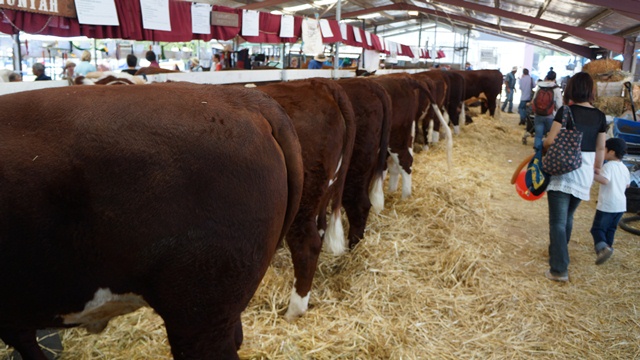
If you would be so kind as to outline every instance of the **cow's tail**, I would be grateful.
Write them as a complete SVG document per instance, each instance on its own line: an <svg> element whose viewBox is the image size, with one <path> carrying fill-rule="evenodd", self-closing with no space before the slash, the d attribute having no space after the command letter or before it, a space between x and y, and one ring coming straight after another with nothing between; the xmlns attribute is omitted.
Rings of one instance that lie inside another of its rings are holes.
<svg viewBox="0 0 640 360"><path fill-rule="evenodd" d="M388 155L388 151L392 113L392 104L389 96L382 86L372 81L371 87L375 95L377 95L383 106L383 118L382 123L378 157L372 179L369 193L369 197L374 213L379 214L384 208L384 195L383 190L384 172Z"/></svg>
<svg viewBox="0 0 640 360"><path fill-rule="evenodd" d="M345 182L353 150L355 139L356 124L354 112L350 101L344 89L334 81L328 80L322 80L330 90L341 111L345 126L345 135L343 144L341 160L337 166L335 174L335 180L332 185L331 210L330 217L324 241L326 249L330 252L336 255L340 255L346 250L344 234L341 215L342 200Z"/></svg>
<svg viewBox="0 0 640 360"><path fill-rule="evenodd" d="M303 171L302 153L297 133L291 120L284 109L270 97L264 93L256 91L254 96L258 97L261 96L273 103L273 106L260 106L263 115L272 127L272 135L281 148L285 160L287 172L287 184L288 191L287 208L279 242L281 242L291 225L298 210L302 194L304 169Z"/></svg>

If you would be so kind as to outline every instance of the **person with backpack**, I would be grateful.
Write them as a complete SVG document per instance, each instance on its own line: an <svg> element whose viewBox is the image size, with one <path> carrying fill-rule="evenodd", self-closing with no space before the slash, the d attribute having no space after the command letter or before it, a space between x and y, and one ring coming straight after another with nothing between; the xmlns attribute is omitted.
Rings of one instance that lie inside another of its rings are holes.
<svg viewBox="0 0 640 360"><path fill-rule="evenodd" d="M534 143L534 148L536 151L542 148L543 138L550 130L557 110L562 107L563 103L562 96L562 90L556 83L555 73L550 72L544 80L539 82L531 103L532 108L534 115L534 128L535 132Z"/></svg>

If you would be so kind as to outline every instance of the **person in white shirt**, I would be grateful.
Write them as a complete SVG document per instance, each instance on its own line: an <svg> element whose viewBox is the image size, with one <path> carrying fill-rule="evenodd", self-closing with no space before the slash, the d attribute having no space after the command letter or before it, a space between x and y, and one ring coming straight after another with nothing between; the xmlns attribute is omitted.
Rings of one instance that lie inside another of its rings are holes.
<svg viewBox="0 0 640 360"><path fill-rule="evenodd" d="M594 247L597 255L595 265L600 265L609 259L613 252L613 248L614 236L619 222L626 209L626 203L625 190L630 184L630 174L628 169L621 161L626 152L627 146L625 141L620 138L609 138L605 144L605 158L606 162L601 169L595 169L594 180L600 183L596 212L591 230L590 230L594 240Z"/></svg>

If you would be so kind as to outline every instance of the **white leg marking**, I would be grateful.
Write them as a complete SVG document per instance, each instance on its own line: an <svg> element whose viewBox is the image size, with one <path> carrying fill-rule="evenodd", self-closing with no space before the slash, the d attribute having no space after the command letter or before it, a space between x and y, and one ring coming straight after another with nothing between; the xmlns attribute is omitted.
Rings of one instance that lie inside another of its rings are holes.
<svg viewBox="0 0 640 360"><path fill-rule="evenodd" d="M411 174L407 173L404 169L401 169L402 181L403 179L402 186L402 199L406 199L410 197L411 195L412 179Z"/></svg>
<svg viewBox="0 0 640 360"><path fill-rule="evenodd" d="M59 315L62 319L64 324L84 326L90 333L99 333L106 327L110 319L117 316L126 314L134 311L141 307L148 305L141 296L132 293L122 294L114 294L108 289L101 288L96 291L93 299L86 303L83 311L75 313Z"/></svg>
<svg viewBox="0 0 640 360"><path fill-rule="evenodd" d="M455 125L454 128L454 134L457 135L460 133L460 127L459 125Z"/></svg>
<svg viewBox="0 0 640 360"><path fill-rule="evenodd" d="M295 321L299 317L303 315L308 309L308 304L310 296L310 291L305 297L301 297L297 294L295 286L296 281L294 279L294 284L292 292L288 309L284 317L286 321L291 322Z"/></svg>
<svg viewBox="0 0 640 360"><path fill-rule="evenodd" d="M466 124L465 104L464 102L463 102L461 103L462 107L459 119L459 125L461 126L465 126Z"/></svg>
<svg viewBox="0 0 640 360"><path fill-rule="evenodd" d="M390 152L390 156L388 160L388 170L390 175L389 182L389 191L394 192L397 190L399 181L400 171L399 161L398 154Z"/></svg>
<svg viewBox="0 0 640 360"><path fill-rule="evenodd" d="M384 208L384 203L383 182L383 178L376 176L373 181L369 194L369 198L373 209L376 214L379 214Z"/></svg>
<svg viewBox="0 0 640 360"><path fill-rule="evenodd" d="M329 252L334 255L342 255L346 249L345 245L344 232L342 224L341 212L339 208L335 213L331 214L328 225L326 236L324 242L325 251Z"/></svg>
<svg viewBox="0 0 640 360"><path fill-rule="evenodd" d="M439 142L439 138L440 134L439 132L433 132L432 137L432 142L435 143Z"/></svg>

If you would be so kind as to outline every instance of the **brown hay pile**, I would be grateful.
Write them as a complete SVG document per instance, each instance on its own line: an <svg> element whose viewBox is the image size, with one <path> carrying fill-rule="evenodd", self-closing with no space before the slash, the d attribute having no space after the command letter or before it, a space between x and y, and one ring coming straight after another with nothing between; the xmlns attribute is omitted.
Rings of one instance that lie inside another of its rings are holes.
<svg viewBox="0 0 640 360"><path fill-rule="evenodd" d="M583 66L582 71L587 72L595 78L595 75L606 73L611 71L620 70L622 69L622 62L616 60L608 59L601 59L599 60L594 60L588 63Z"/></svg>
<svg viewBox="0 0 640 360"><path fill-rule="evenodd" d="M595 99L593 105L603 112L608 115L616 116L620 116L625 110L629 101L622 97L612 97L602 96Z"/></svg>
<svg viewBox="0 0 640 360"><path fill-rule="evenodd" d="M308 313L295 323L283 321L293 279L290 257L286 249L280 250L243 317L245 338L240 353L241 359L524 359L631 359L640 357L640 314L637 308L640 295L640 241L634 236L621 230L617 232L614 256L603 266L594 266L593 244L589 230L595 210L595 200L581 204L576 214L570 249L570 284L560 284L546 280L548 235L546 199L528 203L518 197L509 182L515 167L532 149L521 144L522 127L518 126L518 115L502 114L501 120L479 115L454 138L454 169L447 170L445 146L442 142L417 155L414 163L413 196L406 201L400 201L400 192L386 195L386 207L380 215L371 215L365 238L354 251L341 257L321 256L315 280ZM170 352L161 320L147 308L112 321L102 335L87 335L81 330L64 330L65 351L61 359L169 359Z"/></svg>

